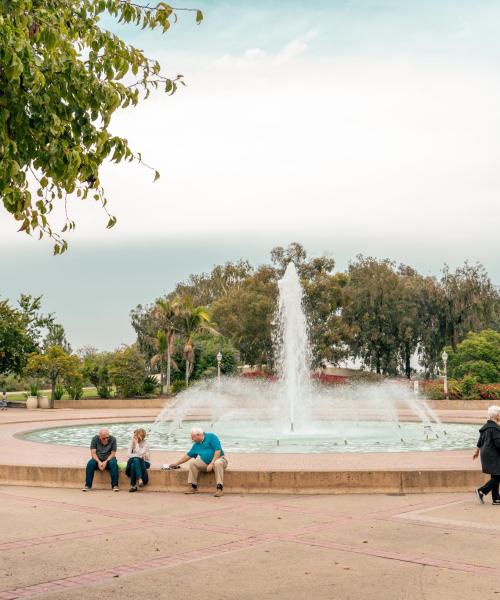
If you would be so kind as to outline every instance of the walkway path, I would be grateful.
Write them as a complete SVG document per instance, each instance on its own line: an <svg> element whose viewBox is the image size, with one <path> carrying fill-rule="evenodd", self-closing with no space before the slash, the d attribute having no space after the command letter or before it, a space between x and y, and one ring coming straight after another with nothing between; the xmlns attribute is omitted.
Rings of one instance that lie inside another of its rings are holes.
<svg viewBox="0 0 500 600"><path fill-rule="evenodd" d="M178 494L135 494L94 491L85 495L77 490L4 487L0 489L0 600L37 597L56 600L135 599L140 597L179 600L201 596L226 600L303 600L357 600L364 597L373 600L460 600L476 596L488 600L500 597L500 524L498 507L477 505L468 494L319 496L264 496L226 495L220 500L204 494L188 497Z"/></svg>

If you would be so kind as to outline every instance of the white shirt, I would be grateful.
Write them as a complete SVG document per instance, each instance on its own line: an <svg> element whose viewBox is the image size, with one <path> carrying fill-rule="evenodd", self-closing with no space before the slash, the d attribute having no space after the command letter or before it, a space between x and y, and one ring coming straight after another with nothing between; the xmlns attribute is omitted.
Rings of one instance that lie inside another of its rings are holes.
<svg viewBox="0 0 500 600"><path fill-rule="evenodd" d="M150 456L150 452L148 444L146 440L139 442L132 440L129 444L128 451L128 455L127 453L128 458L141 458L148 461Z"/></svg>

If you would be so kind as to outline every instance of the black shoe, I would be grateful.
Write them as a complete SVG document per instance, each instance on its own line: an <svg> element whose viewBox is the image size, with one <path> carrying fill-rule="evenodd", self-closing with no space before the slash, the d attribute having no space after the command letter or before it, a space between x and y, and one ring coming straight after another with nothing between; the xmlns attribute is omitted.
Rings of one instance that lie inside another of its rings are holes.
<svg viewBox="0 0 500 600"><path fill-rule="evenodd" d="M129 490L130 493L135 492L137 492L137 486L131 486Z"/></svg>
<svg viewBox="0 0 500 600"><path fill-rule="evenodd" d="M500 500L496 500L492 501L492 504L495 505L500 505Z"/></svg>
<svg viewBox="0 0 500 600"><path fill-rule="evenodd" d="M484 504L484 494L479 490L481 489L476 489L475 492L475 494L480 504Z"/></svg>

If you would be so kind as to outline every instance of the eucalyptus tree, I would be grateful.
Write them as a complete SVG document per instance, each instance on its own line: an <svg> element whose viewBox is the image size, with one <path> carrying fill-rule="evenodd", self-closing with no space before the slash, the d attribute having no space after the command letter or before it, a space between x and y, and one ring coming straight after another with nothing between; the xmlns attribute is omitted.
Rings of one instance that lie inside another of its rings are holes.
<svg viewBox="0 0 500 600"><path fill-rule="evenodd" d="M142 155L130 148L127 139L111 132L110 121L115 111L136 105L155 88L172 95L183 82L182 75L164 75L159 62L102 27L102 17L111 18L131 26L168 31L180 11L193 11L197 24L204 18L200 10L188 8L174 8L162 1L154 5L136 0L0 0L0 198L6 210L19 223L19 231L48 236L54 240L54 254L63 252L68 244L60 235L76 226L65 209L66 219L60 232L55 229L50 214L57 203L66 209L78 198L90 198L101 204L108 215L107 228L113 227L117 219L106 211L107 200L99 175L100 167L106 159L116 163L135 160L143 164ZM155 181L160 174L153 169Z"/></svg>

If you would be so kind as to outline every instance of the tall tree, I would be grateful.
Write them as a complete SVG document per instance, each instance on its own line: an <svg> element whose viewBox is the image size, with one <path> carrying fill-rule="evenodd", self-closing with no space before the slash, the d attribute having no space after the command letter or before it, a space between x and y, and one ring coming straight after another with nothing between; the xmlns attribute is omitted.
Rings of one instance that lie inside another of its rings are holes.
<svg viewBox="0 0 500 600"><path fill-rule="evenodd" d="M208 311L203 307L193 305L190 299L184 299L179 308L179 311L176 317L176 328L184 342L183 353L185 361L185 384L189 385L189 379L194 367L195 357L195 339L196 335L206 332L215 335L219 335L219 332L212 326Z"/></svg>
<svg viewBox="0 0 500 600"><path fill-rule="evenodd" d="M273 357L272 338L272 324L276 307L277 289L275 269L269 266L262 266L251 276L229 294L216 300L211 307L213 320L221 334L230 339L240 353L242 362L252 365L272 364Z"/></svg>
<svg viewBox="0 0 500 600"><path fill-rule="evenodd" d="M477 331L489 327L499 320L500 308L500 293L492 283L482 264L470 265L466 263L452 273L446 265L443 271L441 282L444 298L444 318L446 330L446 342L455 350L459 342L464 339L468 332Z"/></svg>
<svg viewBox="0 0 500 600"><path fill-rule="evenodd" d="M20 298L17 307L11 306L7 300L0 300L0 373L5 374L9 373L20 374L25 366L29 354L37 351L41 348L43 331L53 323L53 315L44 315L40 312L41 306L41 298L23 294Z"/></svg>
<svg viewBox="0 0 500 600"><path fill-rule="evenodd" d="M69 380L80 377L81 371L81 363L79 357L75 355L69 355L59 346L53 346L42 354L30 354L26 369L27 373L34 376L47 378L50 382L51 386L50 408L54 407L55 392L56 386L61 380Z"/></svg>
<svg viewBox="0 0 500 600"><path fill-rule="evenodd" d="M151 359L152 364L160 364L162 384L163 387L163 372L164 358L166 363L166 389L167 397L170 393L171 379L171 369L173 364L176 369L178 367L172 359L175 341L178 330L177 322L180 315L181 307L179 299L169 300L165 298L156 301L153 311L153 317L157 324L158 329L156 333L156 346L158 351Z"/></svg>
<svg viewBox="0 0 500 600"><path fill-rule="evenodd" d="M397 373L399 342L398 322L402 309L400 301L400 281L393 262L369 257L358 256L355 262L350 263L348 270L349 278L348 301L343 312L344 318L353 331L350 347L353 356L361 358L367 366L378 373L393 374Z"/></svg>
<svg viewBox="0 0 500 600"><path fill-rule="evenodd" d="M253 269L248 261L242 260L235 262L227 262L223 265L216 265L210 273L195 274L191 274L186 282L178 283L174 290L169 296L173 301L177 298L190 298L193 304L197 306L210 306L214 301L224 297L238 289L249 276L253 273Z"/></svg>
<svg viewBox="0 0 500 600"><path fill-rule="evenodd" d="M104 161L142 160L141 154L132 152L126 139L110 133L110 119L117 109L138 105L141 89L146 97L152 89L159 88L170 94L175 92L183 76L164 76L159 63L101 26L101 16L113 17L120 22L166 32L181 10L194 10L198 24L203 19L202 12L193 9L173 8L162 1L154 5L126 0L0 0L0 155L2 167L0 171L0 198L5 208L19 223L21 231L51 236L55 241L54 253L64 251L67 245L49 219L54 204L68 205L68 201L78 198L92 198L101 204L106 212L106 200L99 176L99 169ZM73 220L67 217L61 233L76 226ZM107 227L112 227L117 220L109 214Z"/></svg>

